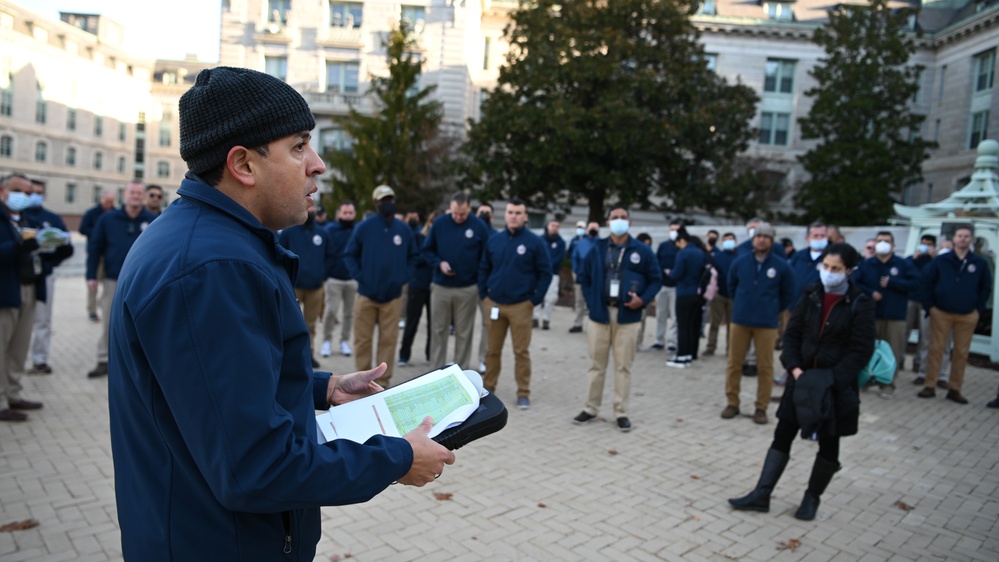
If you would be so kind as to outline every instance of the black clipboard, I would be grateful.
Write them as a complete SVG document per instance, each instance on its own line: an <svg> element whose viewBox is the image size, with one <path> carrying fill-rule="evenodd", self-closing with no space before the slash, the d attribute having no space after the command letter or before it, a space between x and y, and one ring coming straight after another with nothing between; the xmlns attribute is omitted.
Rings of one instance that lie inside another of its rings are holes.
<svg viewBox="0 0 999 562"><path fill-rule="evenodd" d="M480 398L479 407L463 423L445 430L431 439L451 450L456 450L470 442L499 431L506 425L508 414L503 402L491 392Z"/></svg>

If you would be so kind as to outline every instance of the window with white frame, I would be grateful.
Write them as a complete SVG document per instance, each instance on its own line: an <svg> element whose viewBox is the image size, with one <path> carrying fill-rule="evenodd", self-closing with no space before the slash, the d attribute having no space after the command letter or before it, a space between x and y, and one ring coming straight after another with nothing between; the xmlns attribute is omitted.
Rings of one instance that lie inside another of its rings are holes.
<svg viewBox="0 0 999 562"><path fill-rule="evenodd" d="M102 187L98 185L95 185L92 190L92 203L97 204L99 203L102 191L103 191Z"/></svg>
<svg viewBox="0 0 999 562"><path fill-rule="evenodd" d="M119 156L117 162L117 170L119 174L124 174L127 170L127 159L123 156Z"/></svg>
<svg viewBox="0 0 999 562"><path fill-rule="evenodd" d="M6 88L0 89L0 116L12 116L13 100L13 89L11 86Z"/></svg>
<svg viewBox="0 0 999 562"><path fill-rule="evenodd" d="M127 135L127 125L123 122L119 122L118 140L123 142L126 141Z"/></svg>
<svg viewBox="0 0 999 562"><path fill-rule="evenodd" d="M765 68L765 72L764 91L772 93L792 93L794 86L794 77L796 66L796 60L774 59L768 59Z"/></svg>
<svg viewBox="0 0 999 562"><path fill-rule="evenodd" d="M770 145L786 146L789 140L790 120L790 113L762 112L761 117L759 133L759 144Z"/></svg>
<svg viewBox="0 0 999 562"><path fill-rule="evenodd" d="M13 137L8 135L0 136L0 157L7 158L11 158L13 151Z"/></svg>
<svg viewBox="0 0 999 562"><path fill-rule="evenodd" d="M99 151L94 153L93 160L93 169L97 170L101 170L103 167L103 153Z"/></svg>
<svg viewBox="0 0 999 562"><path fill-rule="evenodd" d="M291 8L291 0L268 0L267 7L268 5L267 21L270 23L275 23L283 25L287 24L288 20L288 14Z"/></svg>
<svg viewBox="0 0 999 562"><path fill-rule="evenodd" d="M38 82L36 89L36 105L35 122L41 124L45 124L47 120L47 102L44 97L42 85Z"/></svg>
<svg viewBox="0 0 999 562"><path fill-rule="evenodd" d="M67 121L66 126L68 131L76 131L77 113L75 108L67 108Z"/></svg>
<svg viewBox="0 0 999 562"><path fill-rule="evenodd" d="M11 57L0 57L0 116L11 116L13 105L13 69Z"/></svg>
<svg viewBox="0 0 999 562"><path fill-rule="evenodd" d="M989 110L984 110L972 114L969 141L969 148L975 149L983 140L988 139L988 130Z"/></svg>
<svg viewBox="0 0 999 562"><path fill-rule="evenodd" d="M764 8L767 19L781 21L793 21L794 17L792 4L787 2L764 2Z"/></svg>
<svg viewBox="0 0 999 562"><path fill-rule="evenodd" d="M76 191L77 187L75 183L71 182L67 182L65 189L65 201L67 204L71 204L75 202L76 196Z"/></svg>
<svg viewBox="0 0 999 562"><path fill-rule="evenodd" d="M344 93L357 93L359 90L359 62L355 61L328 61L326 69L327 71L327 92Z"/></svg>
<svg viewBox="0 0 999 562"><path fill-rule="evenodd" d="M330 2L330 25L333 27L351 28L356 29L361 27L363 22L363 3L355 2Z"/></svg>
<svg viewBox="0 0 999 562"><path fill-rule="evenodd" d="M426 13L426 8L422 6L402 5L401 8L401 21L409 23L409 29L414 29L425 24Z"/></svg>
<svg viewBox="0 0 999 562"><path fill-rule="evenodd" d="M703 0L700 4L699 8L697 13L703 15L716 15L717 11L716 2L715 0Z"/></svg>
<svg viewBox="0 0 999 562"><path fill-rule="evenodd" d="M101 137L103 134L103 117L98 115L94 116L94 135L97 137Z"/></svg>
<svg viewBox="0 0 999 562"><path fill-rule="evenodd" d="M35 162L43 163L47 161L47 151L48 145L44 142L40 141L35 144Z"/></svg>
<svg viewBox="0 0 999 562"><path fill-rule="evenodd" d="M172 112L170 106L165 105L162 107L161 118L158 127L158 143L160 147L170 147L172 140Z"/></svg>
<svg viewBox="0 0 999 562"><path fill-rule="evenodd" d="M164 161L158 161L157 164L157 177L162 178L168 178L170 174L170 166L168 162Z"/></svg>
<svg viewBox="0 0 999 562"><path fill-rule="evenodd" d="M351 151L353 142L351 138L339 127L331 127L321 129L320 134L320 149L322 153L327 153L333 151Z"/></svg>
<svg viewBox="0 0 999 562"><path fill-rule="evenodd" d="M74 147L68 147L66 153L65 162L66 166L71 167L75 167L77 159L77 149Z"/></svg>
<svg viewBox="0 0 999 562"><path fill-rule="evenodd" d="M286 81L287 77L287 56L265 56L265 73L270 75L283 81Z"/></svg>
<svg viewBox="0 0 999 562"><path fill-rule="evenodd" d="M974 56L975 84L974 92L979 92L991 90L993 85L996 52L994 48Z"/></svg>

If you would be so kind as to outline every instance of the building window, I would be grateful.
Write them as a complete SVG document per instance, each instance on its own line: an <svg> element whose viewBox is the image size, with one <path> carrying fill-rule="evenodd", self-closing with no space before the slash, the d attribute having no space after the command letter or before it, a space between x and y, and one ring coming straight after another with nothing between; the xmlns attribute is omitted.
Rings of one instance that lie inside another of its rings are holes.
<svg viewBox="0 0 999 562"><path fill-rule="evenodd" d="M361 27L363 22L363 4L352 2L330 2L330 22L331 26L336 27L352 28L356 29Z"/></svg>
<svg viewBox="0 0 999 562"><path fill-rule="evenodd" d="M778 93L792 93L794 84L794 76L796 65L796 61L792 60L768 59L766 63L764 89L765 92Z"/></svg>
<svg viewBox="0 0 999 562"><path fill-rule="evenodd" d="M97 137L101 137L103 133L103 116L94 116L94 135Z"/></svg>
<svg viewBox="0 0 999 562"><path fill-rule="evenodd" d="M286 81L287 77L287 57L281 56L265 56L265 73L270 75L283 81Z"/></svg>
<svg viewBox="0 0 999 562"><path fill-rule="evenodd" d="M65 203L70 204L75 203L76 193L76 184L71 182L67 182L65 189Z"/></svg>
<svg viewBox="0 0 999 562"><path fill-rule="evenodd" d="M975 74L975 92L991 90L993 84L995 61L995 49L992 49L974 56Z"/></svg>
<svg viewBox="0 0 999 562"><path fill-rule="evenodd" d="M359 62L327 61L327 92L348 93L357 93L359 89Z"/></svg>
<svg viewBox="0 0 999 562"><path fill-rule="evenodd" d="M946 80L947 69L947 65L942 65L940 71L940 79L938 93L938 105L942 105L944 99L944 95Z"/></svg>
<svg viewBox="0 0 999 562"><path fill-rule="evenodd" d="M971 119L971 127L969 143L969 148L976 149L980 142L987 139L988 129L989 111L985 110L972 114Z"/></svg>
<svg viewBox="0 0 999 562"><path fill-rule="evenodd" d="M786 113L763 112L761 115L759 144L786 146L789 138L790 114Z"/></svg>
<svg viewBox="0 0 999 562"><path fill-rule="evenodd" d="M764 7L767 18L771 20L784 21L793 21L794 18L792 5L790 3L780 2L765 2Z"/></svg>
<svg viewBox="0 0 999 562"><path fill-rule="evenodd" d="M11 57L0 57L0 116L11 116L13 104L13 74L12 61Z"/></svg>
<svg viewBox="0 0 999 562"><path fill-rule="evenodd" d="M96 170L101 170L103 166L103 152L95 152L93 159L93 168Z"/></svg>
<svg viewBox="0 0 999 562"><path fill-rule="evenodd" d="M68 131L75 131L76 129L77 114L76 109L72 108L67 108L67 121L66 126Z"/></svg>
<svg viewBox="0 0 999 562"><path fill-rule="evenodd" d="M162 178L168 178L170 175L170 166L168 162L164 161L159 161L157 164L157 177Z"/></svg>
<svg viewBox="0 0 999 562"><path fill-rule="evenodd" d="M118 156L117 167L118 173L122 174L126 173L127 169L127 162L125 156Z"/></svg>
<svg viewBox="0 0 999 562"><path fill-rule="evenodd" d="M352 139L339 127L321 129L319 138L320 146L320 152L324 154L333 151L350 151L352 148Z"/></svg>
<svg viewBox="0 0 999 562"><path fill-rule="evenodd" d="M0 90L0 116L12 116L13 100L13 92L12 87L9 86Z"/></svg>
<svg viewBox="0 0 999 562"><path fill-rule="evenodd" d="M7 158L11 158L13 150L13 137L8 135L0 136L0 157Z"/></svg>
<svg viewBox="0 0 999 562"><path fill-rule="evenodd" d="M407 22L412 30L425 25L425 7L421 6L413 6L401 5L401 21Z"/></svg>
<svg viewBox="0 0 999 562"><path fill-rule="evenodd" d="M717 61L718 55L711 53L705 53L704 58L706 65L707 69L714 72L717 68Z"/></svg>
<svg viewBox="0 0 999 562"><path fill-rule="evenodd" d="M122 142L126 141L127 137L127 125L123 122L119 122L118 140Z"/></svg>
<svg viewBox="0 0 999 562"><path fill-rule="evenodd" d="M47 144L41 141L36 143L35 150L35 161L42 163L46 162L47 158Z"/></svg>
<svg viewBox="0 0 999 562"><path fill-rule="evenodd" d="M66 159L65 157L66 166L71 167L76 167L77 150L73 147L68 147L66 153Z"/></svg>
<svg viewBox="0 0 999 562"><path fill-rule="evenodd" d="M288 20L288 14L291 8L291 0L268 0L268 22L286 25Z"/></svg>
<svg viewBox="0 0 999 562"><path fill-rule="evenodd" d="M169 147L171 144L171 131L161 123L159 130L159 147Z"/></svg>
<svg viewBox="0 0 999 562"><path fill-rule="evenodd" d="M485 37L484 40L483 70L488 70L490 66L491 42L491 37Z"/></svg>
<svg viewBox="0 0 999 562"><path fill-rule="evenodd" d="M716 15L717 11L716 4L715 0L703 0L700 5L697 13L703 15Z"/></svg>
<svg viewBox="0 0 999 562"><path fill-rule="evenodd" d="M103 190L100 185L94 185L92 192L92 203L97 204L100 202L100 197Z"/></svg>

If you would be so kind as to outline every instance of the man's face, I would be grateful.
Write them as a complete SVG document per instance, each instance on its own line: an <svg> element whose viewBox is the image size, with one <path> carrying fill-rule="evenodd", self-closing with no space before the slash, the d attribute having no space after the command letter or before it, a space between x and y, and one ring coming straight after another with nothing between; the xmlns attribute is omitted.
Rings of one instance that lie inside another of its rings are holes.
<svg viewBox="0 0 999 562"><path fill-rule="evenodd" d="M677 231L680 229L681 225L678 223L674 223L669 225L669 230L672 231Z"/></svg>
<svg viewBox="0 0 999 562"><path fill-rule="evenodd" d="M735 236L733 235L726 235L722 237L722 241L724 242L730 240L734 242L736 241Z"/></svg>
<svg viewBox="0 0 999 562"><path fill-rule="evenodd" d="M113 208L116 198L114 192L106 192L101 194L100 202L101 206L106 210Z"/></svg>
<svg viewBox="0 0 999 562"><path fill-rule="evenodd" d="M12 177L4 184L0 185L0 197L4 203L6 203L11 192L18 192L28 194L32 194L32 185L30 181L19 177Z"/></svg>
<svg viewBox="0 0 999 562"><path fill-rule="evenodd" d="M815 240L827 240L827 229L824 225L820 227L813 227L809 228L807 238L808 241Z"/></svg>
<svg viewBox="0 0 999 562"><path fill-rule="evenodd" d="M773 239L768 236L762 235L756 235L753 239L753 246L755 251L763 253L764 252L769 252L773 244Z"/></svg>
<svg viewBox="0 0 999 562"><path fill-rule="evenodd" d="M461 224L465 222L470 214L471 209L469 203L460 203L453 201L451 201L449 206L450 214L456 224Z"/></svg>
<svg viewBox="0 0 999 562"><path fill-rule="evenodd" d="M595 232L599 233L600 226L598 223L594 222L590 222L587 226L587 232Z"/></svg>
<svg viewBox="0 0 999 562"><path fill-rule="evenodd" d="M927 248L927 253L933 253L935 249L935 243L933 240L924 238L919 242Z"/></svg>
<svg viewBox="0 0 999 562"><path fill-rule="evenodd" d="M608 217L607 223L608 227L612 221L617 220L628 220L630 225L630 219L627 210L618 208L620 209L613 209L610 213ZM671 227L672 230L672 224Z"/></svg>
<svg viewBox="0 0 999 562"><path fill-rule="evenodd" d="M887 242L891 247L890 254L894 249L894 244L892 239L888 236L882 235L877 235L874 243Z"/></svg>
<svg viewBox="0 0 999 562"><path fill-rule="evenodd" d="M338 213L338 219L347 220L354 220L356 216L356 212L355 207L351 204L350 204L340 206Z"/></svg>
<svg viewBox="0 0 999 562"><path fill-rule="evenodd" d="M484 215L488 215L490 218L493 214L493 210L491 206L485 205L481 205L477 211L477 216L481 217Z"/></svg>
<svg viewBox="0 0 999 562"><path fill-rule="evenodd" d="M953 243L956 250L964 251L968 250L971 246L973 236L970 230L961 228L955 231L953 238Z"/></svg>
<svg viewBox="0 0 999 562"><path fill-rule="evenodd" d="M152 209L159 209L162 204L163 194L161 190L155 189L151 189L146 192L146 207Z"/></svg>
<svg viewBox="0 0 999 562"><path fill-rule="evenodd" d="M527 220L526 205L520 205L508 204L505 211L505 220L508 228L515 230L523 227Z"/></svg>
<svg viewBox="0 0 999 562"><path fill-rule="evenodd" d="M547 226L547 231L550 236L557 235L561 224L557 221L550 221Z"/></svg>
<svg viewBox="0 0 999 562"><path fill-rule="evenodd" d="M125 189L123 196L125 205L134 209L142 206L145 195L144 186L140 183L133 182L128 184Z"/></svg>
<svg viewBox="0 0 999 562"><path fill-rule="evenodd" d="M304 223L307 217L307 209L314 204L312 194L317 191L316 177L325 171L325 165L310 144L310 134L302 131L273 141L268 144L268 156L262 156L255 151L248 149L249 157L259 173L256 179L254 193L258 218L265 227L277 230Z"/></svg>

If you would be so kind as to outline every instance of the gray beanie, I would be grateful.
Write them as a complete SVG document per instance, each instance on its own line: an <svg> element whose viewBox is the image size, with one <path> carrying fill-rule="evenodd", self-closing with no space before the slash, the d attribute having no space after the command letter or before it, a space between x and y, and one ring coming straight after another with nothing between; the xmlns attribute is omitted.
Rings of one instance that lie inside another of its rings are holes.
<svg viewBox="0 0 999 562"><path fill-rule="evenodd" d="M249 148L260 146L297 132L310 131L315 127L314 117L305 99L293 88L281 80L261 72L243 68L218 67L200 71L193 87L183 94L179 103L180 133L180 153L192 173L201 174L222 165L232 147L239 145Z"/></svg>

